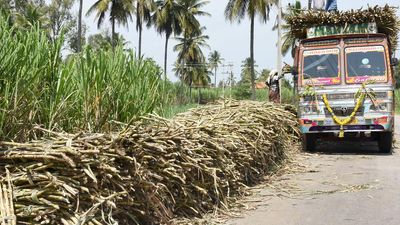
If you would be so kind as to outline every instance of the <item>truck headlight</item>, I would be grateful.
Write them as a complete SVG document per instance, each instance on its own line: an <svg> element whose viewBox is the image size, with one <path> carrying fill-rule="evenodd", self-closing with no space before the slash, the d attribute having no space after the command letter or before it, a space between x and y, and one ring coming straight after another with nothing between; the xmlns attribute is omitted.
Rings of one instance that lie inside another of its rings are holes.
<svg viewBox="0 0 400 225"><path fill-rule="evenodd" d="M312 114L317 114L318 112L317 108L314 106L302 106L304 107L300 107L300 112L303 114L309 115Z"/></svg>
<svg viewBox="0 0 400 225"><path fill-rule="evenodd" d="M387 105L385 104L380 104L379 106L379 110L382 111L387 111Z"/></svg>
<svg viewBox="0 0 400 225"><path fill-rule="evenodd" d="M387 112L391 110L390 108L390 104L386 103L381 103L383 104L380 104L376 107L373 105L370 106L370 111L375 112Z"/></svg>

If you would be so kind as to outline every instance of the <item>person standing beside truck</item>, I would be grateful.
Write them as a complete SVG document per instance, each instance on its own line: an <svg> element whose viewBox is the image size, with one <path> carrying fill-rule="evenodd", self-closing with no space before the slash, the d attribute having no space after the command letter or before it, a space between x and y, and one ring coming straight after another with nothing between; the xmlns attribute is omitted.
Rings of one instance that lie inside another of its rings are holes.
<svg viewBox="0 0 400 225"><path fill-rule="evenodd" d="M276 70L272 70L269 75L268 80L267 78L266 84L269 88L269 101L272 102L276 103L280 103L280 91L279 80L283 77L281 76L280 78L278 71Z"/></svg>

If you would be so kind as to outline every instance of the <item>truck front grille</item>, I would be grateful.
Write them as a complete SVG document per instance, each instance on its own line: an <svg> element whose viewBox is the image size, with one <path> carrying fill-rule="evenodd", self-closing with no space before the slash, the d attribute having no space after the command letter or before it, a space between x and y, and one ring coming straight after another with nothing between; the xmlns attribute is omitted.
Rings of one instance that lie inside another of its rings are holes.
<svg viewBox="0 0 400 225"><path fill-rule="evenodd" d="M333 107L332 109L336 116L342 117L346 117L351 115L355 108L356 107ZM357 116L363 116L364 114L364 107L361 107L357 110L356 115ZM331 115L327 108L324 108L325 115L327 116L331 116Z"/></svg>

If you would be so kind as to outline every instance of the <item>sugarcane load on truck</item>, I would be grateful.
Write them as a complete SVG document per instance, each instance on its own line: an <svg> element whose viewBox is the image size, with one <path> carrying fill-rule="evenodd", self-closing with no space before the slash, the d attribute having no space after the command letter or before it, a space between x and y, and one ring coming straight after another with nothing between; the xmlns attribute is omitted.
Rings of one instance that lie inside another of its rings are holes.
<svg viewBox="0 0 400 225"><path fill-rule="evenodd" d="M288 17L287 21L290 26L290 35L298 40L294 50L294 65L292 69L298 98L298 115L303 138L303 150L314 151L317 140L328 139L339 141L346 140L377 140L380 152L388 153L392 151L394 124L394 91L395 87L394 70L399 61L393 55L398 43L397 39L400 28L399 19L396 15L396 9L387 5L383 7L371 7L365 10L337 11L316 10L300 11L293 13Z"/></svg>

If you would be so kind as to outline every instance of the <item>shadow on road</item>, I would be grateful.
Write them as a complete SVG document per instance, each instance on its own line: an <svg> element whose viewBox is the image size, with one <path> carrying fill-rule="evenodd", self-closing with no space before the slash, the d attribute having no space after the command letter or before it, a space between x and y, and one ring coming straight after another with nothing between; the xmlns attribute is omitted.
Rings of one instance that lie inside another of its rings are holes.
<svg viewBox="0 0 400 225"><path fill-rule="evenodd" d="M320 139L317 143L317 147L316 152L322 154L348 155L380 155L384 156L386 155L388 156L393 154L384 154L379 152L377 142L371 141L340 141L342 140L336 141L320 141Z"/></svg>

